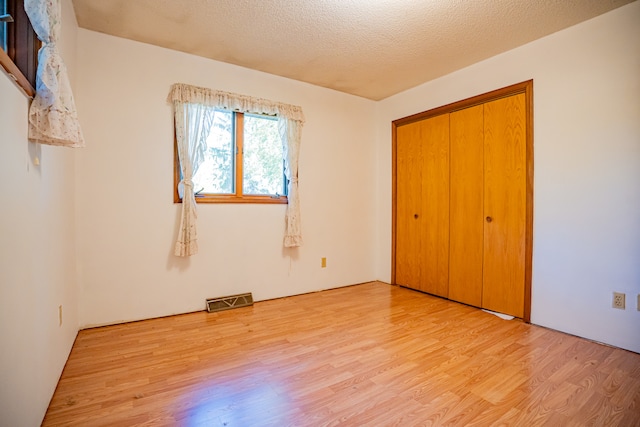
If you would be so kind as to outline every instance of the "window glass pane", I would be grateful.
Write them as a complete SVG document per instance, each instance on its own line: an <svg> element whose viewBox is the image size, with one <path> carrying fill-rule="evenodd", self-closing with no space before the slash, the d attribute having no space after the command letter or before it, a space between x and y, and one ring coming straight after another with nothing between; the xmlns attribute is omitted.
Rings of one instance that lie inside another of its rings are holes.
<svg viewBox="0 0 640 427"><path fill-rule="evenodd" d="M0 47L6 52L8 52L7 39L7 23L3 22L0 22ZM0 0L0 16L7 14L8 10L7 9L7 0Z"/></svg>
<svg viewBox="0 0 640 427"><path fill-rule="evenodd" d="M244 118L243 165L243 193L255 195L282 195L286 194L284 178L283 149L278 129L278 118L264 116L245 114Z"/></svg>
<svg viewBox="0 0 640 427"><path fill-rule="evenodd" d="M235 176L233 128L234 127L233 112L215 110L211 126L211 130L207 139L207 149L204 160L193 179L195 192L207 194L229 194L234 193L234 174Z"/></svg>

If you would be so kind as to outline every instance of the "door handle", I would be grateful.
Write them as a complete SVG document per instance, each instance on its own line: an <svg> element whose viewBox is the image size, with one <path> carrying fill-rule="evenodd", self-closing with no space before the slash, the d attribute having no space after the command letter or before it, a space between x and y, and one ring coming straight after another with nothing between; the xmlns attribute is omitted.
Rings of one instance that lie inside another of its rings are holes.
<svg viewBox="0 0 640 427"><path fill-rule="evenodd" d="M487 216L486 218L486 222L489 223L491 223L493 219L492 218L491 216Z"/></svg>

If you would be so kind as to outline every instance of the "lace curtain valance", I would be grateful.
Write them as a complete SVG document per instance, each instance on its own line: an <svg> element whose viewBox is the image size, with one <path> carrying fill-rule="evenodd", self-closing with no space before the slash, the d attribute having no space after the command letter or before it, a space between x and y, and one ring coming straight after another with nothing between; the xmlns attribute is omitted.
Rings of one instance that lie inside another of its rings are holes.
<svg viewBox="0 0 640 427"><path fill-rule="evenodd" d="M258 114L265 114L289 119L304 123L304 115L301 107L260 98L205 88L178 83L172 86L168 99L169 102L188 103L198 104L226 110Z"/></svg>

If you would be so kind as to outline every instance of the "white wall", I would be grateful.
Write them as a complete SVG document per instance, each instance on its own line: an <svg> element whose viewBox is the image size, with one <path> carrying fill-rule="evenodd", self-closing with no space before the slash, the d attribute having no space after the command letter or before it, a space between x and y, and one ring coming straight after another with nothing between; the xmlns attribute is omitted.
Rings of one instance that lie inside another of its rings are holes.
<svg viewBox="0 0 640 427"><path fill-rule="evenodd" d="M205 298L252 291L256 301L375 280L375 166L375 102L240 67L81 29L78 36L78 109L88 146L78 154L76 195L81 326L112 323L204 309ZM172 110L166 99L171 83L180 82L250 95L302 106L307 120L303 130L300 163L301 206L304 246L297 250L282 249L285 205L202 204L198 206L199 254L185 260L172 255L181 206L172 202L173 140ZM320 257L327 257L327 269L320 269Z"/></svg>
<svg viewBox="0 0 640 427"><path fill-rule="evenodd" d="M534 79L534 236L532 298L532 323L548 327L640 352L640 314L635 303L640 290L640 28L640 2L635 2L596 18L446 76L382 101L377 105L378 141L378 278L390 280L391 238L391 121L403 117L526 80ZM613 291L626 292L628 308L624 311L611 308Z"/></svg>
<svg viewBox="0 0 640 427"><path fill-rule="evenodd" d="M1 203L0 240L0 426L38 426L44 415L78 330L75 263L74 150L57 147L42 146L27 142L28 99L4 74L0 73L0 192ZM62 54L70 70L74 69L76 23L70 0L63 1L63 27L61 45ZM63 324L59 327L58 308L61 304L63 308ZM39 166L33 165L36 157L41 161Z"/></svg>
<svg viewBox="0 0 640 427"><path fill-rule="evenodd" d="M634 304L640 289L640 29L640 2L630 5L377 103L247 69L78 29L70 0L64 0L61 50L71 77L88 148L76 151L32 144L27 141L27 100L7 77L0 76L0 195L3 199L0 232L0 414L2 425L31 426L41 422L79 327L117 322L203 309L204 298L249 291L259 300L390 277L391 219L391 178L390 121L527 79L534 78L535 136L534 250L532 322L640 352L640 315ZM282 248L284 206L201 205L199 210L200 254L186 261L171 256L180 205L172 204L172 115L165 100L170 84L179 81L301 105L307 116L301 155L301 180L304 247L290 252ZM627 311L610 309L613 290L627 293ZM63 325L58 327L58 308L63 305ZM322 256L328 257L328 269L319 268Z"/></svg>

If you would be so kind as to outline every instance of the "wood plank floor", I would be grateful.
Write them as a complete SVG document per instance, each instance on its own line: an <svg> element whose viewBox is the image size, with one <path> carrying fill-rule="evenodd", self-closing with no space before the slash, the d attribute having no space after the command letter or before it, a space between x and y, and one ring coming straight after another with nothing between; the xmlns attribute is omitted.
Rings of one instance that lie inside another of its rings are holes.
<svg viewBox="0 0 640 427"><path fill-rule="evenodd" d="M395 426L503 426L640 426L640 355L514 320L507 321L468 306L376 282L344 288L263 302L248 307L210 314L203 312L80 331L43 423L47 426Z"/></svg>

